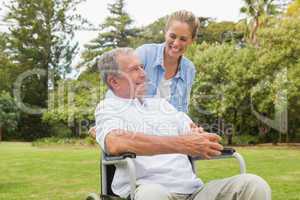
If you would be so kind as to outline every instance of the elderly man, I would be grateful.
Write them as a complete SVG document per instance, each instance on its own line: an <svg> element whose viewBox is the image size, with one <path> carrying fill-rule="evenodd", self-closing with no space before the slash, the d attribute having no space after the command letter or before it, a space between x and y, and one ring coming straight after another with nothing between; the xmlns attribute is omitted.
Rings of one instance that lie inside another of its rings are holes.
<svg viewBox="0 0 300 200"><path fill-rule="evenodd" d="M100 102L95 111L96 119L96 139L104 151L111 155L118 155L127 152L134 152L137 156L134 161L136 166L137 186L135 193L135 200L233 200L237 199L244 200L271 200L271 191L267 183L260 177L249 174L240 175L221 180L217 180L204 184L194 173L187 155L194 156L200 156L207 159L219 155L223 147L218 143L220 139L218 135L204 132L199 128L192 125L192 121L185 113L179 112L165 100L158 98L144 98L146 76L139 60L131 48L119 48L103 54L98 61L98 65L103 80L110 89L104 100ZM124 169L117 166L112 186L113 192L124 198L128 197L130 189L128 175Z"/></svg>

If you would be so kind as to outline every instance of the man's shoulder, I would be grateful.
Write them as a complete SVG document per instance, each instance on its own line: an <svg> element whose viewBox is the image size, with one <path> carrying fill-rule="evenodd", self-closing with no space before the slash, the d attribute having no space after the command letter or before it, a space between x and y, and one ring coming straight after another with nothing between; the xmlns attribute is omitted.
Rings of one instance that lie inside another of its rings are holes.
<svg viewBox="0 0 300 200"><path fill-rule="evenodd" d="M96 112L103 112L105 110L114 108L113 107L113 101L109 100L106 98L102 100L97 104L96 108Z"/></svg>
<svg viewBox="0 0 300 200"><path fill-rule="evenodd" d="M120 102L113 98L108 98L108 97L99 102L96 108L96 113L113 113L117 111L121 105L120 106Z"/></svg>
<svg viewBox="0 0 300 200"><path fill-rule="evenodd" d="M145 99L146 101L147 107L152 110L156 110L172 112L177 112L176 108L167 101L166 99L158 97L150 97Z"/></svg>

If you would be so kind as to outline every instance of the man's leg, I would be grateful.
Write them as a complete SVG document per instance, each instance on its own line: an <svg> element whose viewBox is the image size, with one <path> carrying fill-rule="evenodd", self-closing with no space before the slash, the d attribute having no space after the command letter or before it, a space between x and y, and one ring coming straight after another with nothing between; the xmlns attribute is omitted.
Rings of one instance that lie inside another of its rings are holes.
<svg viewBox="0 0 300 200"><path fill-rule="evenodd" d="M173 200L172 196L171 195L167 190L167 189L162 186L158 184L143 184L138 186L135 192L135 200Z"/></svg>
<svg viewBox="0 0 300 200"><path fill-rule="evenodd" d="M189 200L271 200L271 190L268 184L260 177L255 175L249 174L243 174L232 177L224 179L212 181L204 186L199 191L195 192Z"/></svg>

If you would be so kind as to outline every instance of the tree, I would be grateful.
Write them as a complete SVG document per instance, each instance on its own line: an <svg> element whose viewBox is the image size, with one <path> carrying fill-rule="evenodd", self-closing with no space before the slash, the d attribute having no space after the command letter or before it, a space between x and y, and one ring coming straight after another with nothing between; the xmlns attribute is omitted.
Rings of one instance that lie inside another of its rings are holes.
<svg viewBox="0 0 300 200"><path fill-rule="evenodd" d="M76 14L76 7L82 0L11 0L7 6L8 12L5 19L10 25L9 29L8 46L7 46L10 58L15 65L16 72L15 77L29 70L38 69L43 70L44 74L35 74L25 78L21 87L21 100L26 104L31 106L46 109L48 102L48 89L55 86L59 79L64 78L65 74L69 72L72 59L76 52L77 47L77 43L73 42L74 30L78 27L78 23L83 21L80 15ZM21 119L21 128L28 139L33 139L36 134L47 134L47 129L41 123L40 115L33 115L23 112Z"/></svg>
<svg viewBox="0 0 300 200"><path fill-rule="evenodd" d="M90 126L94 119L94 111L97 104L100 100L104 98L104 95L107 89L105 85L100 83L100 77L93 72L86 72L80 76L77 80L60 80L59 87L50 92L54 95L56 100L50 108L43 115L43 121L48 123L52 125L56 125L61 122L63 125L68 126L72 129L72 136L78 136L80 133L80 127L83 121L86 125Z"/></svg>
<svg viewBox="0 0 300 200"><path fill-rule="evenodd" d="M247 45L243 48L236 48L236 46L231 44L197 45L192 46L193 50L189 56L197 68L198 72L195 81L192 92L190 113L194 120L209 125L214 124L218 118L222 118L226 124L232 124L234 133L253 134L257 135L260 129L267 127L267 131L262 136L262 140L266 142L272 141L275 143L280 139L280 135L286 135L288 139L293 140L299 137L300 125L299 111L300 107L299 97L300 91L300 69L299 65L300 51L300 24L297 18L285 17L279 20L272 19L269 26L259 29L257 33L260 40L260 44L259 48L255 48L251 45Z"/></svg>
<svg viewBox="0 0 300 200"><path fill-rule="evenodd" d="M239 40L243 37L242 33L237 31L236 29L236 25L234 22L226 21L220 22L216 22L211 20L207 20L207 25L200 28L199 33L198 43L200 43L204 41L211 44L212 43L217 43L215 42L221 43L227 41L235 40Z"/></svg>
<svg viewBox="0 0 300 200"><path fill-rule="evenodd" d="M250 22L249 23L251 27L250 30L250 42L253 44L257 45L257 40L256 33L259 28L265 23L268 16L274 15L278 13L276 5L274 4L274 0L243 0L245 6L243 6L240 10L240 12L246 14L248 17Z"/></svg>
<svg viewBox="0 0 300 200"><path fill-rule="evenodd" d="M143 44L150 43L160 43L164 42L164 31L166 22L166 18L167 16L163 17L162 17L156 20L152 23L146 26L139 28L137 37L132 37L130 41L130 46L135 47L137 47Z"/></svg>
<svg viewBox="0 0 300 200"><path fill-rule="evenodd" d="M4 90L7 91L11 92L12 91L12 87L15 76L15 67L14 65L9 58L9 56L7 52L6 53L7 47L7 35L5 34L0 33L0 78L1 76L0 83L0 92Z"/></svg>
<svg viewBox="0 0 300 200"><path fill-rule="evenodd" d="M300 29L299 18L295 17L284 17L279 20L274 20L272 26L261 29L258 34L261 39L261 44L265 49L260 51L265 55L260 55L260 60L266 71L274 70L279 71L283 71L284 79L283 84L277 84L274 78L273 82L273 90L280 88L286 94L287 104L287 118L288 116L287 126L288 130L284 133L289 137L286 139L294 139L299 136L300 130L300 118L298 111L300 108L299 96L300 92L300 44ZM273 93L273 99L281 99ZM281 104L285 105L285 101Z"/></svg>
<svg viewBox="0 0 300 200"><path fill-rule="evenodd" d="M300 0L294 0L290 5L289 3L286 14L288 16L295 17L300 16Z"/></svg>
<svg viewBox="0 0 300 200"><path fill-rule="evenodd" d="M95 57L99 56L104 52L117 47L124 47L129 46L130 40L133 37L137 35L137 29L131 27L133 21L128 14L125 9L125 0L117 0L112 4L108 4L108 8L110 15L105 19L104 23L100 25L100 31L97 37L89 42L89 43L85 45L85 50L82 54L83 62L79 65L91 68L95 67L94 62Z"/></svg>
<svg viewBox="0 0 300 200"><path fill-rule="evenodd" d="M18 120L18 111L13 98L10 96L8 92L2 91L0 94L0 142L2 139L3 135L4 131L5 131L9 132L14 130L17 128Z"/></svg>

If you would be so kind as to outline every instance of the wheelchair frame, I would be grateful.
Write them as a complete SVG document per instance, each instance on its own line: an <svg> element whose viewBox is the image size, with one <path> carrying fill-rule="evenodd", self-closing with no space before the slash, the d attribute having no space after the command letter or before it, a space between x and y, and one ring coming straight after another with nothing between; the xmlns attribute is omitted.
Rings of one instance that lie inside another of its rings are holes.
<svg viewBox="0 0 300 200"><path fill-rule="evenodd" d="M117 199L121 200L122 198L115 195L110 188L113 176L111 177L108 176L109 170L113 171L112 170L112 166L117 165L122 165L126 167L128 171L130 179L129 181L131 190L130 191L130 200L133 200L136 187L136 182L135 165L133 159L136 157L135 154L129 153L124 154L120 156L109 156L103 153L100 159L100 177L101 175L100 184L101 188L100 189L100 194L94 193L90 193L86 198L86 200L117 200ZM246 173L246 164L243 157L237 152L232 148L225 148L220 156L213 157L211 160L219 159L234 158L238 161L240 169L240 174ZM195 161L204 160L199 157L189 157L192 164L193 171L195 172ZM109 183L109 188L108 186Z"/></svg>

